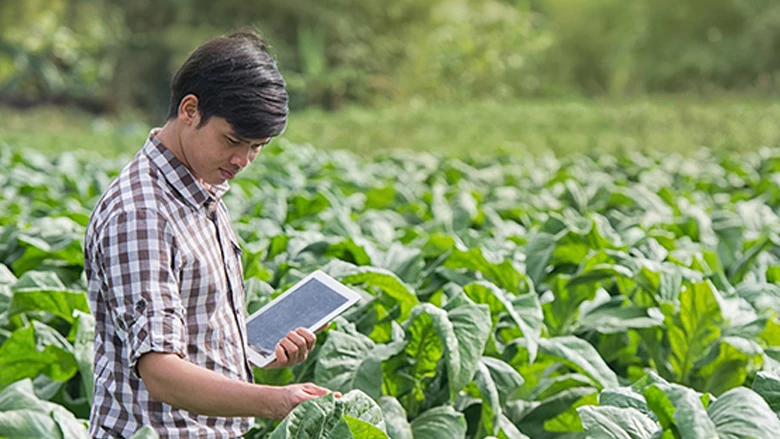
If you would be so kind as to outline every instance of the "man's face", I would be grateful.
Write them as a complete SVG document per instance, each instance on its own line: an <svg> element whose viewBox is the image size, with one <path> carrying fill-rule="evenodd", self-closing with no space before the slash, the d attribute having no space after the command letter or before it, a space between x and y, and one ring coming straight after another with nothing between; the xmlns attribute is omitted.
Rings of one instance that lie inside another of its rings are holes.
<svg viewBox="0 0 780 439"><path fill-rule="evenodd" d="M197 128L199 117L194 122L182 135L182 148L186 161L194 175L209 184L215 185L220 184L235 177L237 173L247 167L255 158L263 146L269 142L272 138L256 139L244 139L237 136L231 126L223 117L211 117L203 127Z"/></svg>

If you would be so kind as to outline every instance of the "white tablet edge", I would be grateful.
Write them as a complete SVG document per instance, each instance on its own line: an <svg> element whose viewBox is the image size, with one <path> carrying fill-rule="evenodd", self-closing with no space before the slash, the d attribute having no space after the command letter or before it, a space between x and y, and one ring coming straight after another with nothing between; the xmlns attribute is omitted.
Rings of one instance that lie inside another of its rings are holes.
<svg viewBox="0 0 780 439"><path fill-rule="evenodd" d="M316 279L338 293L347 298L347 301L332 311L314 324L307 328L313 332L320 328L330 321L359 300L361 296L322 271L318 269L301 280L289 289L255 312L247 318L247 329L249 322L266 312L269 308L289 295L312 279ZM247 355L250 362L256 366L262 368L274 361L275 357L275 352L268 356L264 356L254 349L250 343L247 343Z"/></svg>

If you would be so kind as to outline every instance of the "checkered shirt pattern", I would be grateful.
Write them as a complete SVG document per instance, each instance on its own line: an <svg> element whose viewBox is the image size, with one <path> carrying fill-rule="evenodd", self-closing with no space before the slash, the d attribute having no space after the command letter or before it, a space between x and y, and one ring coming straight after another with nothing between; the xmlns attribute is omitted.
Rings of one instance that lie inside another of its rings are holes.
<svg viewBox="0 0 780 439"><path fill-rule="evenodd" d="M228 189L227 183L206 190L189 171L157 138L153 130L144 146L110 186L95 207L87 229L85 245L85 263L90 303L96 319L94 374L94 395L88 431L93 438L128 437L145 425L151 426L164 438L218 438L239 437L251 428L254 419L209 417L195 414L152 399L138 374L137 361L144 354L150 352L173 353L188 361L236 380L253 383L251 367L247 360L244 307L245 303L240 249L231 227L227 210L221 198Z"/></svg>

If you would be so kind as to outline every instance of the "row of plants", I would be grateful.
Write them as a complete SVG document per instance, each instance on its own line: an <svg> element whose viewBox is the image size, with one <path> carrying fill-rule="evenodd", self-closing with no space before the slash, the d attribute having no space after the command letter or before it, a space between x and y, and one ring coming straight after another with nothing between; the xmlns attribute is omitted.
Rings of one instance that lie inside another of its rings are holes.
<svg viewBox="0 0 780 439"><path fill-rule="evenodd" d="M459 438L773 438L780 434L780 308L778 228L780 154L771 148L740 156L703 152L692 157L628 154L622 157L577 155L568 158L507 156L444 158L427 154L397 153L367 162L345 152L323 152L307 145L270 148L233 185L225 199L242 243L249 314L318 267L360 292L365 298L319 337L316 351L303 363L287 370L256 370L257 382L276 384L311 381L346 394L344 401L328 397L300 405L281 423L258 419L250 438L322 437ZM53 158L5 150L0 152L0 360L0 437L81 437L91 398L92 318L87 304L82 257L83 233L92 206L123 163L118 161L95 162L66 153Z"/></svg>

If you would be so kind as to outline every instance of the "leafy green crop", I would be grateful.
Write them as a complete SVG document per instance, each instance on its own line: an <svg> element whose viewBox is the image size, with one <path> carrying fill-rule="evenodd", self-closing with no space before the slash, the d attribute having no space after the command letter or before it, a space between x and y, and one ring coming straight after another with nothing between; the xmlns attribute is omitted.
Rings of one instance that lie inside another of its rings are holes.
<svg viewBox="0 0 780 439"><path fill-rule="evenodd" d="M255 370L258 382L280 385L308 380L346 394L341 400L330 396L300 405L281 423L260 419L247 437L254 439L294 437L579 439L590 438L772 438L780 436L780 217L780 152L768 149L745 156L701 154L691 158L639 155L556 158L488 157L466 160L427 155L392 155L367 163L346 152L325 153L306 146L268 150L234 185L226 198L243 250L248 313L256 309L318 267L362 293L364 299L319 336L317 348L306 362L287 370ZM0 413L0 438L29 427L56 437L71 428L83 433L91 398L91 342L94 322L87 307L81 250L84 228L91 208L122 163L88 162L67 154L53 158L0 151L0 381L0 392L18 392L35 403L35 413L11 405Z"/></svg>

